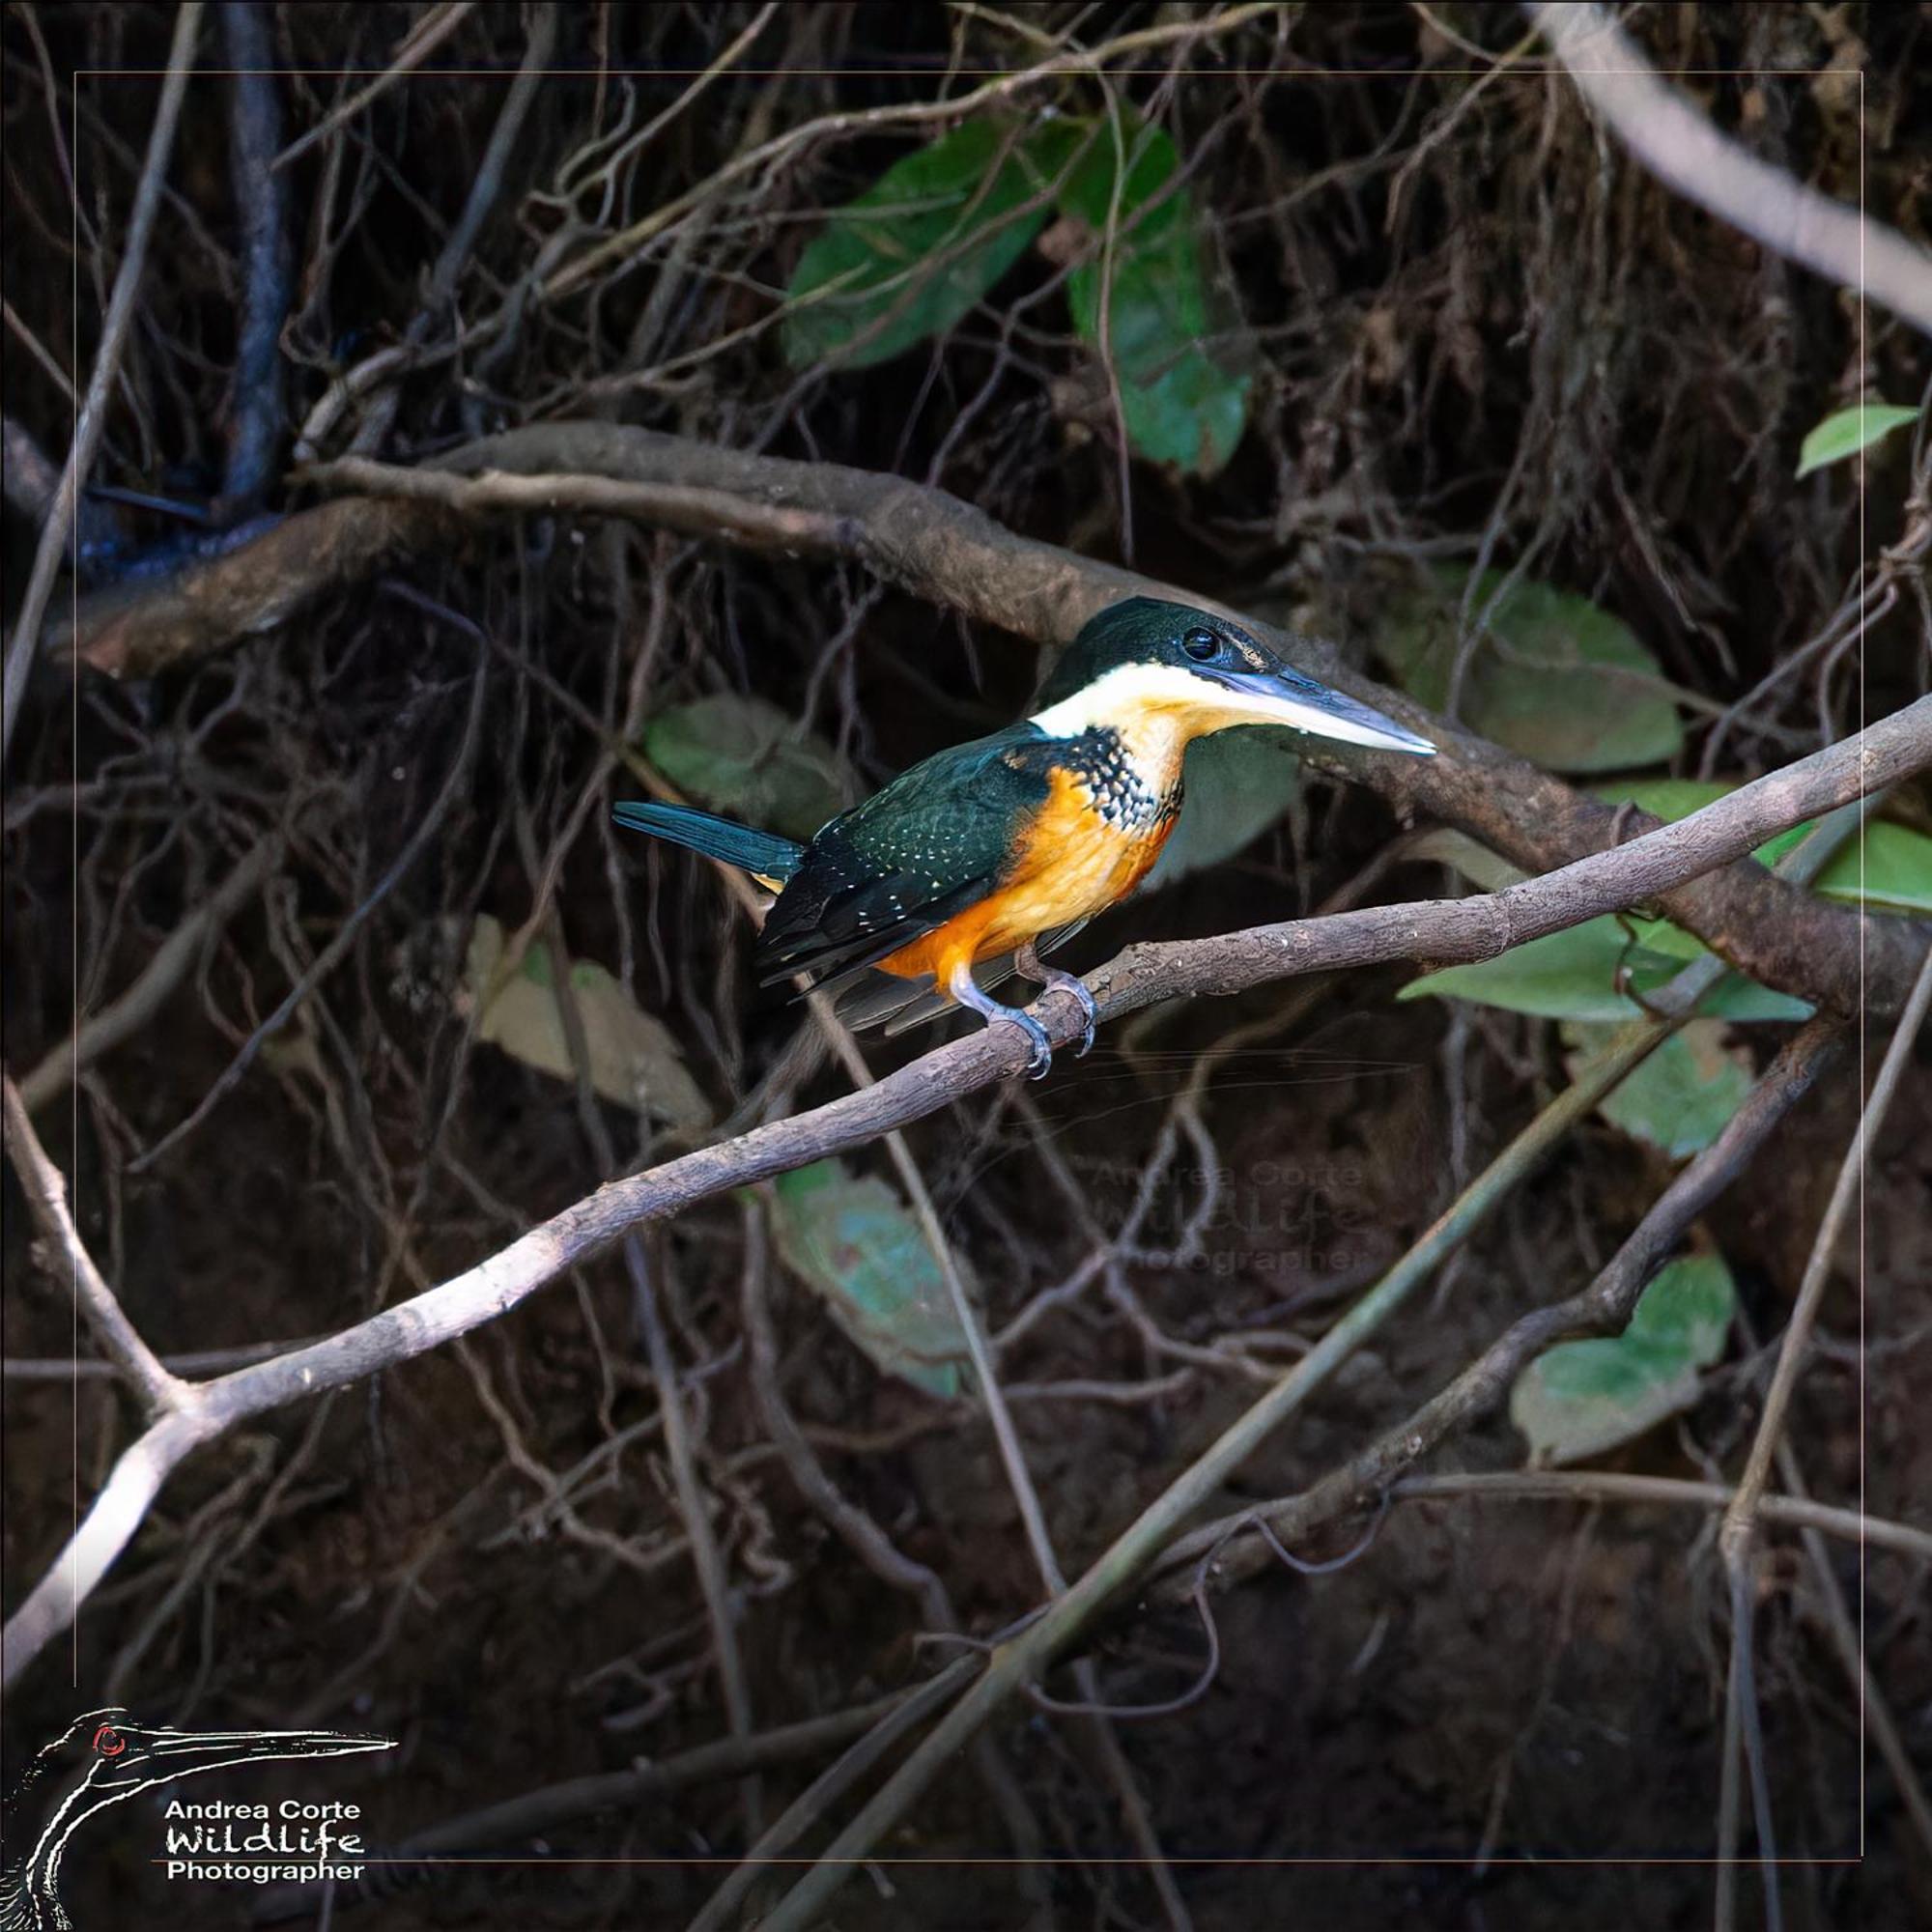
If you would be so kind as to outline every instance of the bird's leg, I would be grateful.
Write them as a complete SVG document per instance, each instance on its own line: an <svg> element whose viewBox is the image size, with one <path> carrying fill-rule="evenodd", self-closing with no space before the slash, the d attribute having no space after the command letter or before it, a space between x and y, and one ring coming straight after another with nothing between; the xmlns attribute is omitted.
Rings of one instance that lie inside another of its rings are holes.
<svg viewBox="0 0 1932 1932"><path fill-rule="evenodd" d="M1077 1003L1083 1016L1084 1026L1076 1057L1085 1057L1094 1043L1097 1013L1093 994L1078 977L1060 968L1042 964L1034 942L1030 941L1014 952L1015 964L1022 975L1041 984L1044 989L1064 991Z"/></svg>
<svg viewBox="0 0 1932 1932"><path fill-rule="evenodd" d="M945 979L947 991L955 1002L982 1015L989 1022L1003 1018L1018 1026L1030 1041L1031 1055L1028 1071L1031 1078L1043 1078L1051 1065L1052 1048L1044 1029L1031 1014L996 1001L973 980L970 962L962 961L952 968Z"/></svg>

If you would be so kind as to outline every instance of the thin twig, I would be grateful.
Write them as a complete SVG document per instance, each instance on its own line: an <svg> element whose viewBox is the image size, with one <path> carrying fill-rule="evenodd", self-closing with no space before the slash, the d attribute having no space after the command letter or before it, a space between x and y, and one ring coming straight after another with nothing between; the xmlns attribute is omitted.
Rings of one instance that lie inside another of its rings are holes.
<svg viewBox="0 0 1932 1932"><path fill-rule="evenodd" d="M282 151L271 163L277 173L286 168L308 150L353 121L402 77L412 71L458 28L473 8L474 0L457 0L416 31L383 73Z"/></svg>
<svg viewBox="0 0 1932 1932"><path fill-rule="evenodd" d="M282 836L271 833L246 854L213 892L183 919L126 990L97 1013L79 1024L74 1034L48 1051L19 1083L20 1097L31 1114L68 1090L80 1071L125 1041L136 1036L156 1017L213 940L272 874L284 851Z"/></svg>
<svg viewBox="0 0 1932 1932"><path fill-rule="evenodd" d="M1280 0L1257 0L1257 4L1236 5L1209 15L1190 15L1121 36L1073 60L1060 55L1020 71L998 75L958 98L834 114L793 128L734 158L696 186L666 202L627 229L595 244L549 277L539 293L547 303L562 298L600 274L631 265L650 242L742 176L768 168L813 141L887 127L913 128L963 119L975 111L1047 79L1089 72L1094 66L1156 47L1189 43L1234 32L1250 21L1281 11Z"/></svg>
<svg viewBox="0 0 1932 1932"><path fill-rule="evenodd" d="M1732 1603L1731 1665L1728 1675L1719 1816L1719 1872L1714 1904L1716 1932L1733 1932L1737 1910L1737 1859L1741 1815L1738 1776L1741 1753L1747 1757L1758 1819L1758 1852L1768 1918L1776 1919L1778 1888L1751 1656L1756 1592L1756 1547L1762 1503L1818 1310L1851 1209L1861 1192L1870 1149L1890 1105L1932 998L1932 954L1927 957L1897 1025L1842 1164L1807 1260L1747 1463L1719 1533Z"/></svg>
<svg viewBox="0 0 1932 1932"><path fill-rule="evenodd" d="M178 10L168 63L128 222L126 246L103 321L99 343L53 508L43 525L0 679L0 763L3 767L38 644L43 617L66 551L82 487L102 437L109 400L134 309L194 52L202 10L201 0L185 0Z"/></svg>
<svg viewBox="0 0 1932 1932"><path fill-rule="evenodd" d="M487 659L480 656L472 676L470 701L457 751L435 798L389 867L271 1013L252 1033L191 1112L128 1164L129 1174L145 1173L198 1127L245 1074L259 1053L346 956L366 920L420 860L457 797L477 751L488 681Z"/></svg>
<svg viewBox="0 0 1932 1932"><path fill-rule="evenodd" d="M779 11L776 0L767 0L728 45L687 85L675 99L639 128L628 134L614 151L601 159L594 170L570 181L567 195L556 197L572 205L580 204L592 185L602 183L607 196L611 194L616 177L659 133L692 107L719 77L736 67Z"/></svg>
<svg viewBox="0 0 1932 1932"><path fill-rule="evenodd" d="M1728 1506L1737 1492L1719 1483L1592 1469L1552 1469L1458 1473L1404 1477L1387 1492L1396 1500L1496 1497L1530 1500L1653 1503L1719 1511ZM1818 1530L1844 1541L1889 1548L1918 1560L1932 1562L1932 1533L1909 1524L1814 1501L1807 1497L1773 1493L1762 1498L1760 1510L1765 1520L1788 1527ZM1261 1505L1258 1513L1266 1521L1270 1506Z"/></svg>
<svg viewBox="0 0 1932 1932"><path fill-rule="evenodd" d="M461 213L434 263L422 301L404 333L403 359L394 373L399 378L454 298L458 282L502 187L510 156L550 65L554 48L558 10L552 0L546 0L532 11L525 56L506 93ZM376 396L354 440L357 454L381 448L399 404L400 390L392 380Z"/></svg>
<svg viewBox="0 0 1932 1932"><path fill-rule="evenodd" d="M46 375L72 410L78 410L79 398L69 376L44 344L33 332L8 300L0 297L0 323L17 337L37 364ZM60 476L49 464L44 501L36 522L52 502ZM11 423L7 450L10 465L18 459Z"/></svg>
<svg viewBox="0 0 1932 1932"><path fill-rule="evenodd" d="M1822 1606L1820 1615L1861 1712L1865 1728L1888 1765L1923 1852L1932 1857L1932 1804L1866 1659L1861 1631L1853 1618L1822 1534L1830 1526L1822 1522L1802 1524L1801 1534ZM1788 1438L1780 1441L1778 1455L1779 1475L1790 1495L1762 1497L1759 1512L1765 1520L1780 1520L1781 1507L1798 1501L1809 1508L1804 1477ZM1889 1533L1899 1526L1861 1517L1863 1543L1896 1548ZM1905 1553L1927 1555L1914 1545ZM1932 1550L1932 1536L1923 1541Z"/></svg>
<svg viewBox="0 0 1932 1932"><path fill-rule="evenodd" d="M80 1238L69 1209L65 1181L38 1140L20 1094L11 1078L0 1076L0 1091L4 1091L6 1151L17 1174L35 1222L51 1253L66 1263L77 1305L89 1322L100 1350L114 1362L141 1401L151 1419L193 1406L196 1392L163 1366L126 1317Z"/></svg>

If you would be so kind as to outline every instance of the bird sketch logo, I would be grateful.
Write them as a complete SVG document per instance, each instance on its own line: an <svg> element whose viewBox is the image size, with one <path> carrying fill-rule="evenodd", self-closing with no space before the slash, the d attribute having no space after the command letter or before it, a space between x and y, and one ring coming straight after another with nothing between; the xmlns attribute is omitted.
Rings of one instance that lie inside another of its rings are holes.
<svg viewBox="0 0 1932 1932"><path fill-rule="evenodd" d="M62 1862L77 1833L101 1811L186 1777L270 1760L338 1756L394 1748L395 1740L321 1730L190 1731L142 1725L118 1706L84 1713L33 1759L6 1804L7 1867L0 1879L0 1932L71 1932L58 1890ZM269 1880L354 1875L337 1863L361 1852L359 1835L342 1828L359 1815L355 1804L289 1800L276 1806L221 1801L199 1805L173 1799L167 1806L166 1870L171 1878Z"/></svg>

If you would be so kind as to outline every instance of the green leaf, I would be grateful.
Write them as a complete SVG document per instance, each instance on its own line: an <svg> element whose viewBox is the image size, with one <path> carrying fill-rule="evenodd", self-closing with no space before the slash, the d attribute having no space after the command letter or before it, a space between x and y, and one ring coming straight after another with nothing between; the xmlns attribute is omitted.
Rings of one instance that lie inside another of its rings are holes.
<svg viewBox="0 0 1932 1932"><path fill-rule="evenodd" d="M1735 788L1734 782L1661 777L1628 779L1595 788L1595 796L1609 804L1629 803L1665 822L1675 822L1707 807Z"/></svg>
<svg viewBox="0 0 1932 1932"><path fill-rule="evenodd" d="M1616 1126L1677 1159L1701 1151L1714 1143L1751 1091L1753 1079L1749 1056L1725 1044L1727 1023L1717 1019L1696 1019L1663 1041L1605 1098L1598 1110ZM1574 1050L1569 1061L1573 1077L1579 1062L1605 1045L1614 1030L1606 1025L1572 1024L1564 1028L1565 1040Z"/></svg>
<svg viewBox="0 0 1932 1932"><path fill-rule="evenodd" d="M833 748L813 733L800 734L794 721L766 698L734 693L724 693L661 712L646 724L640 743L646 756L672 782L705 808L726 812L789 837L806 840L843 806L851 788L849 771Z"/></svg>
<svg viewBox="0 0 1932 1932"><path fill-rule="evenodd" d="M1871 911L1932 917L1932 838L1907 827L1885 821L1866 823L1861 838L1850 839L1825 867L1814 889L1827 896L1865 904Z"/></svg>
<svg viewBox="0 0 1932 1932"><path fill-rule="evenodd" d="M1606 915L1523 944L1490 960L1445 968L1408 982L1396 996L1402 1001L1427 996L1460 998L1508 1010L1572 1021L1616 1021L1638 1017L1642 1009L1618 989L1620 968L1629 985L1645 996L1658 990L1681 970L1682 960L1634 943L1614 915ZM1737 1020L1782 1020L1807 1017L1807 1004L1729 974L1700 1003L1700 1013Z"/></svg>
<svg viewBox="0 0 1932 1932"><path fill-rule="evenodd" d="M1216 473L1229 461L1244 431L1252 379L1229 355L1240 326L1231 298L1206 272L1203 240L1192 196L1182 187L1150 210L1180 163L1174 142L1163 130L1127 116L1121 131L1127 165L1120 176L1112 128L1102 125L1061 192L1061 210L1103 238L1111 212L1117 214L1111 262L1100 245L1068 275L1068 298L1077 335L1097 349L1101 343L1102 284L1108 285L1106 345L1119 386L1129 445L1142 457L1204 476ZM1063 131L1035 155L1035 166L1047 167L1068 138ZM1116 178L1122 182L1117 212L1114 208Z"/></svg>
<svg viewBox="0 0 1932 1932"><path fill-rule="evenodd" d="M1405 859L1416 862L1434 862L1447 865L1486 892L1497 892L1523 881L1529 875L1496 852L1466 834L1444 826L1428 830L1405 848Z"/></svg>
<svg viewBox="0 0 1932 1932"><path fill-rule="evenodd" d="M1682 747L1682 725L1657 662L1623 622L1582 598L1541 582L1520 581L1505 595L1491 618L1491 634L1477 640L1460 689L1460 714L1474 729L1552 771L1580 774L1664 762ZM1456 626L1464 580L1458 570L1440 570L1435 583L1406 590L1387 612L1378 647L1399 684L1433 709L1445 709L1457 656ZM1484 611L1504 574L1487 570L1478 578L1471 612Z"/></svg>
<svg viewBox="0 0 1932 1932"><path fill-rule="evenodd" d="M1020 213L1037 189L1004 128L991 120L976 119L894 164L864 193L831 214L827 228L805 248L786 293L793 305L782 326L785 354L794 368L832 358L847 369L876 364L955 326L1016 261L1045 218L1045 206Z"/></svg>
<svg viewBox="0 0 1932 1932"><path fill-rule="evenodd" d="M1511 1392L1511 1420L1527 1438L1534 1463L1569 1463L1617 1446L1696 1401L1700 1371L1721 1355L1736 1298L1731 1276L1720 1256L1684 1257L1668 1264L1646 1289L1623 1336L1559 1344L1528 1365Z"/></svg>
<svg viewBox="0 0 1932 1932"><path fill-rule="evenodd" d="M662 1022L636 1006L611 972L592 961L573 961L570 983L584 1035L592 1088L604 1098L685 1129L704 1128L712 1120L710 1105L686 1067L675 1039ZM466 997L482 1008L476 1036L546 1075L572 1082L576 1072L554 986L554 966L545 943L534 941L525 952L519 971L497 985L505 937L500 923L484 914L475 921L466 963Z"/></svg>
<svg viewBox="0 0 1932 1932"><path fill-rule="evenodd" d="M879 1369L944 1398L957 1395L966 1350L939 1266L916 1220L891 1187L877 1178L854 1176L835 1158L779 1176L772 1189L774 1237L787 1264L824 1299L836 1321Z"/></svg>
<svg viewBox="0 0 1932 1932"><path fill-rule="evenodd" d="M1300 793L1296 734L1281 727L1242 727L1199 738L1187 747L1183 771L1183 803L1180 815L1143 889L1151 891L1219 864L1243 850L1292 808Z"/></svg>
<svg viewBox="0 0 1932 1932"><path fill-rule="evenodd" d="M1700 1367L1708 1366L1721 1356L1737 1300L1731 1272L1719 1254L1685 1255L1664 1266L1641 1295L1624 1336L1647 1347L1680 1349Z"/></svg>
<svg viewBox="0 0 1932 1932"><path fill-rule="evenodd" d="M1862 905L1873 912L1923 916L1932 913L1932 838L1913 828L1878 820L1845 842L1827 864L1811 889L1827 897ZM1627 799L1667 823L1686 817L1736 788L1736 781L1648 780L1605 789L1600 795L1611 803ZM1815 821L1804 821L1758 846L1752 856L1769 867L1808 834ZM1680 940L1701 952L1690 935L1678 934ZM1657 944L1647 932L1644 943Z"/></svg>
<svg viewBox="0 0 1932 1932"><path fill-rule="evenodd" d="M1624 914L1623 921L1634 942L1648 953L1685 963L1703 957L1709 949L1691 933L1666 921L1646 919L1633 914Z"/></svg>
<svg viewBox="0 0 1932 1932"><path fill-rule="evenodd" d="M1833 413L1814 427L1804 440L1797 474L1801 478L1813 470L1845 460L1877 442L1893 430L1918 420L1918 408L1862 402Z"/></svg>
<svg viewBox="0 0 1932 1932"><path fill-rule="evenodd" d="M1428 996L1463 998L1476 1004L1548 1018L1614 1022L1635 1016L1639 1009L1616 988L1620 963L1634 972L1640 962L1612 917L1605 916L1523 944L1492 959L1445 968L1411 980L1397 992L1399 1001Z"/></svg>

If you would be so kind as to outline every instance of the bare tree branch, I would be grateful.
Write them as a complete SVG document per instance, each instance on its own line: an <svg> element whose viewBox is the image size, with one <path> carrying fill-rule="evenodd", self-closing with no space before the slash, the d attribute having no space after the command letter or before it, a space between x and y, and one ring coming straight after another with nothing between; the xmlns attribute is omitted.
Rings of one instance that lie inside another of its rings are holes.
<svg viewBox="0 0 1932 1932"><path fill-rule="evenodd" d="M1579 90L1644 167L1670 187L1783 257L1889 307L1925 334L1932 335L1932 256L1892 229L1792 178L1726 138L1653 71L1640 48L1599 5L1542 2L1527 9Z"/></svg>
<svg viewBox="0 0 1932 1932"><path fill-rule="evenodd" d="M359 584L390 564L432 544L448 520L433 509L387 504L351 497L298 512L193 561L159 582L132 578L101 587L79 600L77 628L62 617L47 624L50 654L66 658L79 639L79 655L88 668L110 676L142 677L219 652L288 622L330 593Z"/></svg>
<svg viewBox="0 0 1932 1932"><path fill-rule="evenodd" d="M65 1182L35 1133L20 1093L11 1079L0 1075L0 1093L4 1094L5 1145L50 1257L67 1264L75 1297L102 1351L113 1361L154 1417L193 1403L193 1388L165 1369L129 1322L80 1238L68 1208Z"/></svg>
<svg viewBox="0 0 1932 1932"><path fill-rule="evenodd" d="M711 1196L866 1143L1024 1067L1029 1048L1015 1028L997 1026L944 1046L854 1094L600 1188L470 1269L323 1342L196 1385L193 1418L169 1414L125 1455L73 1542L6 1626L5 1682L11 1680L71 1619L131 1535L163 1476L197 1442L248 1417L412 1359L500 1316L563 1272L602 1252L644 1220L668 1216ZM1646 900L1755 846L1784 828L1900 780L1932 763L1932 696L1835 746L1735 791L1691 817L1499 894L1352 911L1200 941L1133 947L1090 980L1100 1016L1109 1020L1179 994L1228 993L1279 978L1404 958L1438 961L1482 959L1599 914ZM1047 996L1040 1016L1056 1045L1076 1037L1081 1022L1070 996Z"/></svg>

